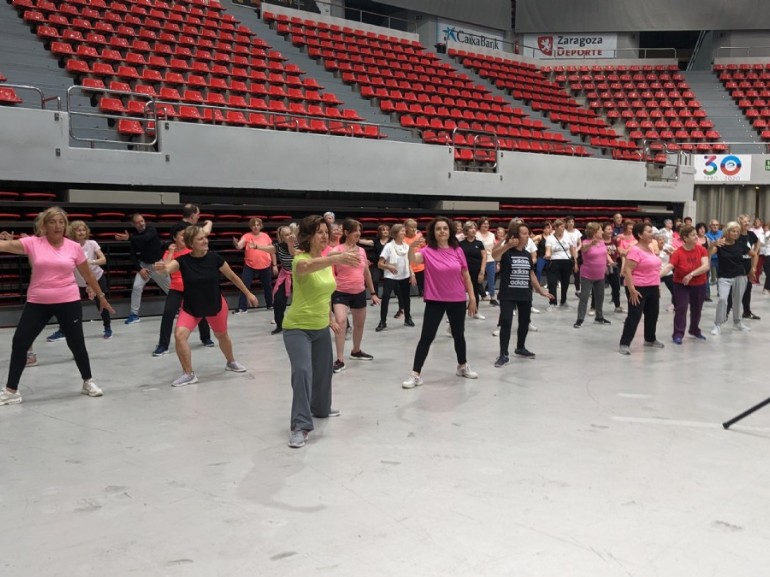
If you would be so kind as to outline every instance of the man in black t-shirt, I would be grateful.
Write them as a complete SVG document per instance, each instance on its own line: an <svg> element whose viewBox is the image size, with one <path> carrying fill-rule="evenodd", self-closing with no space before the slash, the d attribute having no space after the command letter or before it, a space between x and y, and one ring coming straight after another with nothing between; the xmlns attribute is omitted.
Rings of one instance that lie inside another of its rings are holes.
<svg viewBox="0 0 770 577"><path fill-rule="evenodd" d="M130 309L130 313L124 324L132 324L140 322L139 311L144 287L150 279L154 280L159 287L168 295L170 283L169 276L155 271L154 263L161 259L163 253L160 238L155 227L146 224L144 218L141 214L137 213L132 216L132 223L137 231L130 236L130 256L136 273L132 289Z"/></svg>
<svg viewBox="0 0 770 577"><path fill-rule="evenodd" d="M198 206L189 203L184 205L182 212L182 220L171 226L170 233L170 238L173 240L180 229L185 229L189 226L198 224L200 217L200 210ZM211 233L214 224L209 220L206 220L201 226L203 230L207 235Z"/></svg>

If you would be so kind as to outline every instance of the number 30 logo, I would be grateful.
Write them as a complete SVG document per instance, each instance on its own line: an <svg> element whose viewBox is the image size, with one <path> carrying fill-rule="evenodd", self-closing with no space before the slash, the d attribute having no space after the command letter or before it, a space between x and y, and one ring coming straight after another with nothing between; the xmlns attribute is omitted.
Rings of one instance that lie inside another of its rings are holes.
<svg viewBox="0 0 770 577"><path fill-rule="evenodd" d="M719 170L726 176L734 176L741 171L742 165L740 158L734 155L729 155L724 157L718 167L715 161L716 161L717 157L712 155L713 156L704 156L705 163L705 167L703 171L705 175L710 176L714 175Z"/></svg>

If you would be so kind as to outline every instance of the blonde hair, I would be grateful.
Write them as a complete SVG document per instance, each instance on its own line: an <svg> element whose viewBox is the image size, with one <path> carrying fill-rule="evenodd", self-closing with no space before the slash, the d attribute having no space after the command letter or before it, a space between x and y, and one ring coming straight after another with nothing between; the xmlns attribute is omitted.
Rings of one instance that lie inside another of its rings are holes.
<svg viewBox="0 0 770 577"><path fill-rule="evenodd" d="M585 232L585 238L592 238L598 231L604 228L597 222L590 222L586 225Z"/></svg>
<svg viewBox="0 0 770 577"><path fill-rule="evenodd" d="M192 250L196 237L203 231L202 227L195 225L189 225L184 231L184 242L187 247Z"/></svg>
<svg viewBox="0 0 770 577"><path fill-rule="evenodd" d="M60 216L63 217L66 231L69 226L68 218L66 212L60 207L52 206L38 214L35 220L35 233L37 236L41 236L45 234L44 225L56 216Z"/></svg>
<svg viewBox="0 0 770 577"><path fill-rule="evenodd" d="M462 229L463 233L465 234L472 228L476 228L478 229L477 223L471 220L468 220L463 224Z"/></svg>
<svg viewBox="0 0 770 577"><path fill-rule="evenodd" d="M727 233L730 229L735 228L739 230L741 229L741 225L736 221L731 221L724 225L723 229L723 233Z"/></svg>
<svg viewBox="0 0 770 577"><path fill-rule="evenodd" d="M71 239L71 240L75 240L75 230L81 227L85 228L86 232L87 239L90 235L90 229L84 221L80 220L76 220L69 223L67 231L67 237Z"/></svg>

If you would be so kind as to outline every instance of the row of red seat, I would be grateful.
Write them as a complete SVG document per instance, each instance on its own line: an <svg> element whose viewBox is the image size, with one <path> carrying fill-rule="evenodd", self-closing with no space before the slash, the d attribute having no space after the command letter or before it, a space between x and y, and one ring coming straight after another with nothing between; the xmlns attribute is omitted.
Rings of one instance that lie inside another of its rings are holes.
<svg viewBox="0 0 770 577"><path fill-rule="evenodd" d="M768 101L770 97L770 63L745 63L741 64L715 64L713 69L724 87L730 94L733 100L760 137L765 141L770 141L770 123L770 105Z"/></svg>
<svg viewBox="0 0 770 577"><path fill-rule="evenodd" d="M22 103L23 99L19 96L13 88L9 86L0 86L0 105L14 105ZM1 84L7 81L7 77L0 73L0 84Z"/></svg>

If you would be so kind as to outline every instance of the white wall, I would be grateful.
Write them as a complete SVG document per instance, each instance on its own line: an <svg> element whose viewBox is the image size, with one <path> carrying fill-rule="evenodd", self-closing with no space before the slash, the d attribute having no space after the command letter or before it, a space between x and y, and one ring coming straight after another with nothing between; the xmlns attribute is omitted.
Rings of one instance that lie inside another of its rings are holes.
<svg viewBox="0 0 770 577"><path fill-rule="evenodd" d="M68 114L61 113L57 122L53 111L0 108L0 179L21 181L156 186L360 192L388 194L415 194L447 198L494 198L527 197L583 200L592 199L682 202L692 199L692 174L685 175L677 185L647 183L644 164L595 158L587 159L523 153L501 153L498 174L472 173L454 170L453 149L443 146L374 140L161 121L161 153L72 148L68 146Z"/></svg>

